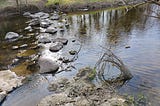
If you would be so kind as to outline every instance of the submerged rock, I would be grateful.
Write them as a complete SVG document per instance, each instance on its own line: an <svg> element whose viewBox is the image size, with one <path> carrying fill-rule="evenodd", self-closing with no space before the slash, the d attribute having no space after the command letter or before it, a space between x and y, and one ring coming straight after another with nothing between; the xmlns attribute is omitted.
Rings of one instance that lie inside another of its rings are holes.
<svg viewBox="0 0 160 106"><path fill-rule="evenodd" d="M47 77L45 76L41 76L43 75L35 74L37 75L32 75L25 78L23 82L24 82L24 84L16 89L8 95L6 99L1 106L37 106L36 104L44 97L52 93L47 90L48 82Z"/></svg>
<svg viewBox="0 0 160 106"><path fill-rule="evenodd" d="M69 53L70 55L74 55L77 54L77 51L73 50L70 50Z"/></svg>
<svg viewBox="0 0 160 106"><path fill-rule="evenodd" d="M63 48L63 44L60 42L56 42L50 46L49 50L52 52L57 52Z"/></svg>
<svg viewBox="0 0 160 106"><path fill-rule="evenodd" d="M132 47L128 45L127 45L124 47L127 49Z"/></svg>
<svg viewBox="0 0 160 106"><path fill-rule="evenodd" d="M14 32L8 32L5 37L6 40L15 39L19 37L20 37L20 35Z"/></svg>

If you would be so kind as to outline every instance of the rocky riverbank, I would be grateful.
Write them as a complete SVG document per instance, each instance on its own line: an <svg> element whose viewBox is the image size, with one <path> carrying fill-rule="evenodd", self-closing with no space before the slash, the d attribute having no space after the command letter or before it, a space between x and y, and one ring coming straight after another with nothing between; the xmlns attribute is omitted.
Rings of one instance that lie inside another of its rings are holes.
<svg viewBox="0 0 160 106"><path fill-rule="evenodd" d="M56 81L51 82L51 83L48 88L50 91L54 91L55 93L44 98L38 105L39 106L109 106L118 105L122 106L133 105L131 104L127 104L127 100L121 96L117 95L111 87L106 85L95 85L92 81L94 78L96 73L94 73L94 69L92 69L88 67L82 69L80 69L76 76L72 79L61 78Z"/></svg>
<svg viewBox="0 0 160 106"><path fill-rule="evenodd" d="M42 100L39 104L39 106L43 105L44 106L49 104L47 103L53 103L57 104L66 105L65 103L73 105L81 105L85 104L92 105L92 104L99 105L106 104L114 102L115 103L118 99L118 104L123 104L124 99L119 96L112 90L106 89L102 86L98 86L91 82L96 77L96 71L88 67L83 69L79 70L78 74L72 79L66 79L60 78L56 83L54 79L53 82L47 81L45 74L49 74L54 75L59 72L72 70L74 67L73 63L77 60L79 51L81 50L81 42L77 40L72 38L68 38L67 36L63 36L63 33L69 29L70 25L65 14L54 12L50 14L42 12L32 14L32 13L27 12L22 14L29 19L26 23L27 27L23 29L28 32L35 32L36 39L33 43L38 45L34 48L29 48L35 50L33 49L37 48L41 51L37 54L29 55L24 52L17 53L17 57L22 58L26 58L25 62L27 62L30 64L25 64L26 69L25 73L29 70L35 74L30 77L26 77L27 83L22 84L21 82L24 77L18 77L14 72L8 71L0 71L2 73L2 86L0 86L2 90L1 95L1 102L7 98L3 105L6 106L12 102L10 101L16 101L24 95L27 98L32 95L33 98L36 94L29 94L33 91L41 92L45 91L45 94L40 94L37 100L38 101L51 92L55 92L57 94L52 94L56 101L50 101L50 96ZM13 32L8 32L3 40L10 42L15 42L26 36ZM12 46L12 50L18 50L28 45L24 44L21 46ZM15 103L16 106L24 102L25 98L20 101ZM7 95L14 88L18 88L14 91L8 97ZM2 89L5 87L4 83L7 83L6 88L10 90ZM5 75L10 76L10 77L5 77ZM48 91L46 88L48 85ZM42 89L43 86L46 89ZM14 94L15 98L12 98ZM59 99L59 96L63 98ZM3 72L6 73L4 76ZM3 78L8 78L4 80ZM94 100L97 98L99 100ZM34 101L28 99L32 102ZM23 85L20 87L18 86ZM110 102L106 101L109 100Z"/></svg>
<svg viewBox="0 0 160 106"><path fill-rule="evenodd" d="M77 2L69 4L65 4L61 3L63 4L56 2L58 3L54 3L47 5L45 5L49 2L46 0L40 0L36 2L34 2L31 0L30 1L30 3L26 4L22 2L19 7L15 6L17 5L15 4L11 6L5 7L0 9L0 15L1 17L6 16L18 14L22 14L27 11L32 12L30 13L34 13L40 11L48 12L59 11L67 13L84 11L89 11L105 9L110 8L118 7L120 6L133 5L145 2L145 0L136 0L134 1L130 0L125 2L125 3L121 1L114 0L110 2L109 1L95 2L89 2L81 3Z"/></svg>

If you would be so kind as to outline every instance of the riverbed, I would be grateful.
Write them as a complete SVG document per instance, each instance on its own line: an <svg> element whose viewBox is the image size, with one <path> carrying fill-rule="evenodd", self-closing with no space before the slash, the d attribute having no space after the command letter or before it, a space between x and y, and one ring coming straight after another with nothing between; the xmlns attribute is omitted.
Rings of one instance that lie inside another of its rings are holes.
<svg viewBox="0 0 160 106"><path fill-rule="evenodd" d="M140 95L144 95L149 101L151 105L156 106L160 104L160 67L159 62L160 64L160 29L160 19L155 18L151 17L145 15L147 10L153 8L153 6L148 6L148 9L146 9L146 5L136 9L133 9L127 12L123 9L116 9L100 11L70 14L67 14L67 19L70 26L62 33L57 33L56 37L57 36L64 37L72 41L77 41L82 43L82 47L78 55L78 59L72 63L75 68L70 71L64 71L53 76L54 77L61 77L63 76L72 77L76 74L78 69L88 66L93 67L101 56L103 52L104 48L110 48L124 63L128 68L134 77L118 89L119 93L123 94ZM29 19L22 16L16 16L14 17L10 17L6 19L2 19L0 23L0 45L1 43L0 52L0 70L8 69L9 68L17 73L15 74L26 76L35 73L26 69L25 61L29 58L24 58L17 62L13 59L17 58L17 54L23 51L28 51L26 57L38 54L38 52L44 52L37 49L32 49L36 44L36 36L39 31L29 32L24 31L24 28L28 26L26 23ZM4 39L6 33L11 31L16 32L24 36L15 42L9 42ZM28 45L23 48L17 50L13 50L13 46L20 46L26 44ZM105 76L115 75L116 71L108 71ZM149 15L154 15L153 13L149 13ZM34 105L33 101L30 106ZM27 106L27 104L23 106Z"/></svg>

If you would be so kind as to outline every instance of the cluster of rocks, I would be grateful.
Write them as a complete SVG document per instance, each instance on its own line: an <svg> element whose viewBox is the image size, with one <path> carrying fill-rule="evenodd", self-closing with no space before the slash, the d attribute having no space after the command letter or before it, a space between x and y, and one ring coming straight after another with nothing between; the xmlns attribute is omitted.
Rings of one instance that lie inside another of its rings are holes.
<svg viewBox="0 0 160 106"><path fill-rule="evenodd" d="M27 25L29 26L24 29L30 31L37 30L38 28L39 32L39 33L36 38L37 38L38 45L42 48L41 54L39 59L38 62L38 63L40 67L39 72L42 73L54 73L58 71L58 70L62 70L62 64L65 63L65 64L71 62L73 57L77 54L76 50L72 50L68 51L66 50L65 46L67 46L69 41L63 34L69 27L68 21L67 20L65 14L60 14L56 12L50 14L42 12L40 12L33 14L27 12L23 14L26 18L27 17L32 19L25 23L29 24ZM66 57L66 54L70 54L72 58L70 59L67 58L69 57L64 58L65 55ZM62 51L65 51L64 56L62 55ZM72 46L72 43L71 45L68 46ZM72 40L71 42L73 43ZM67 53L65 52L67 51ZM74 41L75 43L75 40Z"/></svg>
<svg viewBox="0 0 160 106"><path fill-rule="evenodd" d="M34 32L34 36L36 36L37 40L35 44L39 45L41 47L48 49L48 51L49 51L55 55L60 51L60 50L64 48L64 46L68 44L68 39L61 37L56 37L55 34L60 32L60 33L67 29L69 25L65 19L61 17L65 15L60 15L57 13L50 14L42 12L40 12L33 14L27 12L23 14L25 15L24 16L29 18L31 19L27 22L26 22L28 25L24 30L28 32L33 32L36 30L38 30L38 34L35 34ZM26 44L22 44L24 45L16 46L12 46L12 50L17 50L20 52L18 53L17 54L16 59L13 60L13 64L19 64L19 63L21 60L21 58L30 59L27 65L27 69L32 70L30 71L37 69L40 65L40 73L43 73L54 72L58 70L60 66L60 63L57 62L58 58L55 56L56 58L57 59L46 58L43 54L43 49L40 58L39 57L39 53L37 56L35 53L31 48L28 50L24 50L30 45ZM8 70L6 71L0 71L0 101L1 101L5 98L7 94L15 88L21 85L22 84L21 82L24 77L18 77L15 73ZM24 36L14 32L8 32L5 37L5 40L11 41L15 41ZM34 62L38 60L38 64ZM48 47L49 45L49 49Z"/></svg>
<svg viewBox="0 0 160 106"><path fill-rule="evenodd" d="M3 70L5 71L0 71L0 104L2 102L9 92L10 92L15 88L20 86L21 84L22 86L22 79L23 81L24 77L18 77L15 73L10 71L11 70Z"/></svg>
<svg viewBox="0 0 160 106"><path fill-rule="evenodd" d="M12 46L12 50L18 50L17 58L13 60L12 66L13 65L15 65L21 61L25 61L27 58L27 61L32 58L36 59L31 61L33 62L29 62L27 69L32 69L32 70L29 71L35 71L34 69L39 70L40 70L40 73L56 72L59 68L60 67L62 62L59 61L68 62L69 62L68 59L61 59L63 58L57 55L61 54L58 52L63 49L68 43L69 40L66 38L61 36L65 31L69 28L69 25L67 20L65 14L55 12L50 14L42 12L40 12L32 14L28 12L22 14L30 20L25 23L29 26L23 29L28 33L33 33L37 40L36 40L34 44L25 44ZM22 37L26 37L15 32L8 32L5 37L6 40L13 41L17 40ZM32 54L31 54L33 50L31 49L37 50L38 47L38 50L40 46L42 48L44 49L40 52L40 54L35 52ZM45 58L49 56L44 56L44 54L51 55L49 54L55 55L51 57L53 58ZM73 56L76 55L76 51L74 50L71 51L73 52L69 53L73 55ZM34 47L30 47L30 48L28 47L33 45L35 45ZM47 52L49 53L44 53L47 51L45 49L49 50ZM30 49L28 50L24 50L28 48ZM61 35L60 36L56 36L59 35ZM37 58L34 57L39 57ZM36 65L34 64L37 63Z"/></svg>
<svg viewBox="0 0 160 106"><path fill-rule="evenodd" d="M46 13L42 12L37 12L39 13L32 14L28 12L27 12L23 14L26 17L31 18L31 20L27 22L25 22L29 25L24 29L27 30L32 31L34 29L40 29L40 33L41 32L45 33L44 32L52 34L58 33L56 32L60 31L62 32L66 29L64 28L68 28L69 25L66 19L67 18L62 18L66 15L63 14L59 15L59 13L55 12L51 14Z"/></svg>
<svg viewBox="0 0 160 106"><path fill-rule="evenodd" d="M38 105L39 106L109 106L118 105L122 106L126 104L125 101L126 100L122 97L117 95L113 90L109 89L108 88L101 85L94 85L96 84L92 83L92 79L90 79L90 77L94 77L93 73L94 70L88 67L81 69L78 73L74 78L69 80L70 79L63 78L56 80L58 81L54 81L49 85L48 89L51 91L54 91L55 93L44 98Z"/></svg>

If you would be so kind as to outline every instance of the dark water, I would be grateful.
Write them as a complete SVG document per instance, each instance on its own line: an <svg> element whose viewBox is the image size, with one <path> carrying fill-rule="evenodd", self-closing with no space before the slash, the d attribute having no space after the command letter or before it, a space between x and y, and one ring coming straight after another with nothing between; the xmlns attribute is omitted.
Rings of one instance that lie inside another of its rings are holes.
<svg viewBox="0 0 160 106"><path fill-rule="evenodd" d="M22 67L24 67L26 63L25 62L27 59L27 57L31 56L35 54L36 54L36 50L35 50L31 48L38 44L36 44L36 40L34 34L35 36L36 31L34 32L27 32L23 29L28 25L26 23L28 19L25 18L21 16L14 16L16 17L1 18L0 25L0 59L0 70L2 70L10 68L14 68L14 67L19 70L16 72L20 75L25 75L31 73L28 71L29 72L24 72L23 70L27 71ZM11 31L18 33L20 35L22 35L22 37L15 41L7 41L4 39L7 32L13 32ZM13 49L14 46L22 46L24 45L28 45L25 47L23 47L16 50ZM16 68L15 65L18 65ZM23 58L24 57L26 58Z"/></svg>
<svg viewBox="0 0 160 106"><path fill-rule="evenodd" d="M133 75L133 78L119 89L119 92L123 94L128 93L133 95L137 95L141 94L146 96L150 102L152 106L160 106L160 19L155 18L146 16L145 14L154 15L150 10L156 7L150 6L145 6L140 8L134 9L126 13L125 10L110 10L95 12L68 15L68 19L70 24L70 28L60 35L68 38L69 39L76 39L82 42L82 48L79 54L78 59L74 64L78 70L81 67L89 66L93 67L99 58L102 54L103 48L101 47L111 48L114 53L122 59L122 60L129 69ZM0 40L2 45L5 45L4 38L5 33L9 31L19 31L19 29L23 29L25 27L24 23L25 19L23 18L13 18L13 20L6 20L0 23L0 34L1 32ZM17 52L11 50L10 46L8 46L4 49L1 45L0 50L0 63L1 67L10 64L4 60L12 60ZM68 76L71 77L77 72L73 70L69 72L63 72L55 76L57 77L64 76ZM30 40L25 42L30 44L34 42L30 38L26 38ZM9 53L9 57L5 55ZM12 27L17 24L19 24L15 27ZM131 48L125 48L129 46ZM115 73L114 71L110 73Z"/></svg>

